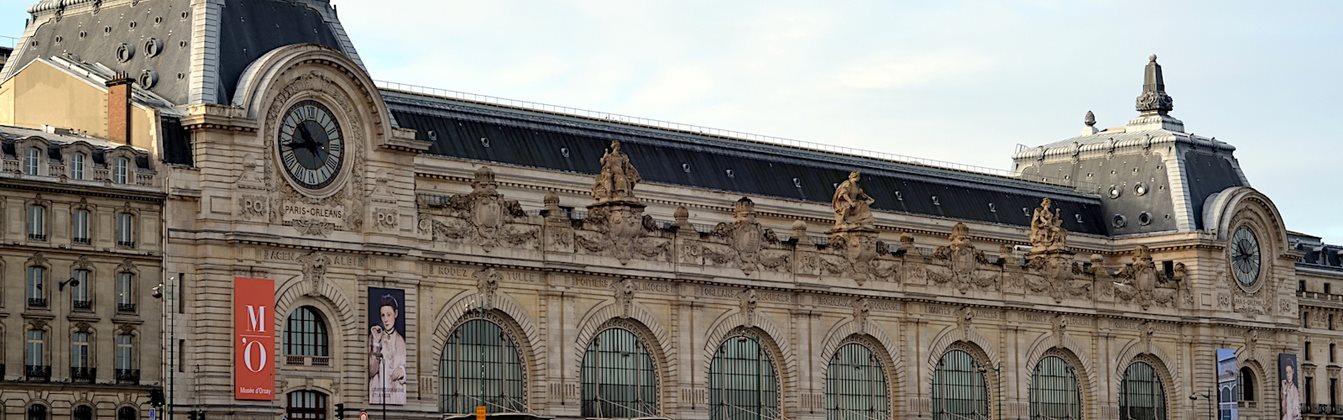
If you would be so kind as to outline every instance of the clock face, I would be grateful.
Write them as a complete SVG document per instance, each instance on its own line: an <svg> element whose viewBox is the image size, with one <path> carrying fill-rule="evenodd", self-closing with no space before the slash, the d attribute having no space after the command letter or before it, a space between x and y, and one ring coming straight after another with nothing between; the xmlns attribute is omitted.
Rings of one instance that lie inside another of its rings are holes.
<svg viewBox="0 0 1343 420"><path fill-rule="evenodd" d="M1241 285L1246 287L1253 286L1259 279L1261 268L1261 254L1259 244L1253 231L1243 225L1235 231L1230 242L1230 264L1232 271Z"/></svg>
<svg viewBox="0 0 1343 420"><path fill-rule="evenodd" d="M288 175L298 184L310 190L317 190L329 186L341 169L345 152L343 139L340 125L327 107L315 101L307 100L293 105L285 115L278 134L277 143L281 164Z"/></svg>

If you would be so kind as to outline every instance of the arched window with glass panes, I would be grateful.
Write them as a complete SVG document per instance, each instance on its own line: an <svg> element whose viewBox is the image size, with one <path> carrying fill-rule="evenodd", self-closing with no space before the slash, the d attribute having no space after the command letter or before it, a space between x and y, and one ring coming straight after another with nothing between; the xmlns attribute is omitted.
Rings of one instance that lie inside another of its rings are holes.
<svg viewBox="0 0 1343 420"><path fill-rule="evenodd" d="M989 396L986 380L987 365L971 355L972 349L956 346L944 353L935 366L932 385L932 416L934 420L988 419L990 415L989 406Z"/></svg>
<svg viewBox="0 0 1343 420"><path fill-rule="evenodd" d="M710 420L778 419L782 417L780 412L778 375L775 369L775 364L760 332L753 329L739 329L728 335L719 347L712 360L709 372L709 388Z"/></svg>
<svg viewBox="0 0 1343 420"><path fill-rule="evenodd" d="M302 390L288 393L286 397L286 418L292 420L325 420L327 412L328 399L326 394L316 391Z"/></svg>
<svg viewBox="0 0 1343 420"><path fill-rule="evenodd" d="M457 325L451 333L442 351L440 359L440 411L444 414L474 413L477 406L485 406L490 413L527 412L526 395L526 366L523 361L523 351L514 335L501 325L503 321L491 316L468 318Z"/></svg>
<svg viewBox="0 0 1343 420"><path fill-rule="evenodd" d="M91 406L87 405L77 405L72 411L72 418L75 420L94 420L94 410Z"/></svg>
<svg viewBox="0 0 1343 420"><path fill-rule="evenodd" d="M648 340L641 339L632 326L607 327L601 331L589 342L581 367L581 413L584 418L629 418L652 417L657 416L658 368L653 354L650 350Z"/></svg>
<svg viewBox="0 0 1343 420"><path fill-rule="evenodd" d="M312 365L324 366L328 364L330 355L328 329L324 318L316 308L311 306L301 306L290 313L285 324L284 347L287 364L296 365L305 365L310 358Z"/></svg>
<svg viewBox="0 0 1343 420"><path fill-rule="evenodd" d="M1120 387L1120 411L1119 415L1121 420L1167 420L1165 387L1159 374L1155 367L1146 360L1138 360L1131 363L1125 370Z"/></svg>
<svg viewBox="0 0 1343 420"><path fill-rule="evenodd" d="M1067 419L1082 419L1082 410L1081 389L1074 366L1061 354L1051 351L1039 360L1032 373L1029 384L1030 418L1034 420Z"/></svg>
<svg viewBox="0 0 1343 420"><path fill-rule="evenodd" d="M49 420L48 408L46 405L39 403L32 403L28 408L26 414L26 420Z"/></svg>
<svg viewBox="0 0 1343 420"><path fill-rule="evenodd" d="M874 420L891 418L889 387L882 360L867 342L853 340L841 345L829 362L825 379L825 411L827 420Z"/></svg>
<svg viewBox="0 0 1343 420"><path fill-rule="evenodd" d="M135 408L128 406L124 406L119 408L117 412L117 420L138 420L138 412Z"/></svg>
<svg viewBox="0 0 1343 420"><path fill-rule="evenodd" d="M1239 389L1239 400L1248 402L1252 401L1256 401L1256 385L1255 375L1252 369L1248 365L1240 368L1238 375Z"/></svg>

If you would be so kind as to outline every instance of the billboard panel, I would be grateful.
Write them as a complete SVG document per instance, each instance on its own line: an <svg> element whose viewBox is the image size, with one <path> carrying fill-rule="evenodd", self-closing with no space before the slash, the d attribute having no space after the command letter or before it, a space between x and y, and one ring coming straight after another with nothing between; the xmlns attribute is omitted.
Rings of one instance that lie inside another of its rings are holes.
<svg viewBox="0 0 1343 420"><path fill-rule="evenodd" d="M1301 396L1299 387L1297 358L1296 354L1282 353L1279 356L1278 366L1280 382L1280 414L1283 420L1301 420Z"/></svg>
<svg viewBox="0 0 1343 420"><path fill-rule="evenodd" d="M1226 420L1238 420L1238 403L1240 390L1238 378L1239 369L1235 349L1216 349L1216 366L1218 389L1218 395L1219 419Z"/></svg>
<svg viewBox="0 0 1343 420"><path fill-rule="evenodd" d="M369 320L369 403L374 404L406 404L406 353L407 345L405 333L404 290L370 287L368 296Z"/></svg>
<svg viewBox="0 0 1343 420"><path fill-rule="evenodd" d="M234 291L234 369L235 398L241 400L273 400L275 392L275 358L273 352L275 347L274 282L269 279L235 278Z"/></svg>

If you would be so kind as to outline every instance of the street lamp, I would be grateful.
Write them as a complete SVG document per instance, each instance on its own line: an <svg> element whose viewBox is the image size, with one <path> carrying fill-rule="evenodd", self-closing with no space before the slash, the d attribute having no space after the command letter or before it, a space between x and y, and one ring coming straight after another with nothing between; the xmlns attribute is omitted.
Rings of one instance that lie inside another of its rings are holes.
<svg viewBox="0 0 1343 420"><path fill-rule="evenodd" d="M168 341L168 359L166 364L169 376L168 384L166 391L167 403L165 419L173 420L174 403L173 396L174 396L175 362L175 312L170 305L175 296L167 290L167 288L162 282L152 288L152 297L161 301L161 316L169 318ZM175 282L176 276L168 278L170 283Z"/></svg>
<svg viewBox="0 0 1343 420"><path fill-rule="evenodd" d="M1210 397L1211 391L1200 393L1192 393L1188 396L1191 402L1196 400L1202 398L1207 401L1208 413L1208 419L1210 420L1214 419L1214 416L1212 406L1212 397Z"/></svg>

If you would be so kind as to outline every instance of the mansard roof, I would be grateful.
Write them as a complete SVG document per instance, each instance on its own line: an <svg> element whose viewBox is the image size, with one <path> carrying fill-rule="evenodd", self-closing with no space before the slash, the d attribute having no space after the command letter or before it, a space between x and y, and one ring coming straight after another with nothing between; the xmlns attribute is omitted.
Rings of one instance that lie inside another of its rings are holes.
<svg viewBox="0 0 1343 420"><path fill-rule="evenodd" d="M892 160L699 133L692 130L680 130L415 93L384 88L382 94L398 126L417 130L416 138L433 143L428 153L455 158L588 174L599 173L599 160L611 140L619 140L646 181L743 194L828 203L837 184L845 179L850 171L861 171L864 190L876 199L874 209L943 218L1028 227L1031 212L1045 196L1051 198L1063 214L1067 231L1103 235L1108 233L1098 196L1076 192L1070 188L1000 176Z"/></svg>
<svg viewBox="0 0 1343 420"><path fill-rule="evenodd" d="M28 9L33 18L13 53L0 71L0 80L8 79L16 71L36 59L63 56L75 61L100 64L117 72L126 72L150 90L177 105L200 103L229 104L240 75L250 63L273 49L290 44L316 43L341 51L358 63L358 55L337 19L334 7L326 0L223 0L201 1L173 0L43 0ZM151 74L154 82L147 86L142 75Z"/></svg>

